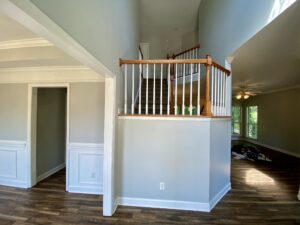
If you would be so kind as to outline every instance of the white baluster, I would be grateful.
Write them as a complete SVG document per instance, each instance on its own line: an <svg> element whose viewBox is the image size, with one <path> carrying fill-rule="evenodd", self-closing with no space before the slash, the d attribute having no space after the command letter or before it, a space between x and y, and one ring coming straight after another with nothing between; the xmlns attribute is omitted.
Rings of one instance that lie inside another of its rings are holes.
<svg viewBox="0 0 300 225"><path fill-rule="evenodd" d="M125 96L124 103L124 112L126 116L127 112L127 64L125 64L125 81L124 96Z"/></svg>
<svg viewBox="0 0 300 225"><path fill-rule="evenodd" d="M214 83L215 79L214 78L214 66L211 66L211 110L213 115L215 115L214 109L215 111L214 103L215 105L214 100L214 89L215 91Z"/></svg>
<svg viewBox="0 0 300 225"><path fill-rule="evenodd" d="M183 86L182 101L182 115L186 114L185 113L185 73L183 73ZM183 64L183 71L185 71L185 64Z"/></svg>
<svg viewBox="0 0 300 225"><path fill-rule="evenodd" d="M167 115L170 115L170 84L171 86L170 79L170 64L168 64L168 91L167 106Z"/></svg>
<svg viewBox="0 0 300 225"><path fill-rule="evenodd" d="M214 66L214 115L217 115L217 70Z"/></svg>
<svg viewBox="0 0 300 225"><path fill-rule="evenodd" d="M193 74L192 68L192 64L190 64L191 73L190 76L190 115L192 115L192 110L193 106L192 101L192 93L193 87L192 89L193 83L193 76L192 72Z"/></svg>
<svg viewBox="0 0 300 225"><path fill-rule="evenodd" d="M177 63L176 62L175 69L175 115L177 115L177 108L178 110L177 103L177 71L178 71L177 67Z"/></svg>
<svg viewBox="0 0 300 225"><path fill-rule="evenodd" d="M154 63L153 67L154 71L154 75L153 82L154 82L153 87L153 116L155 113L155 84L156 80L155 82L156 76L156 66Z"/></svg>
<svg viewBox="0 0 300 225"><path fill-rule="evenodd" d="M140 73L139 74L139 112L137 113L141 114L141 96L142 82L142 66L140 63L139 68L140 72L139 70Z"/></svg>
<svg viewBox="0 0 300 225"><path fill-rule="evenodd" d="M148 115L148 84L149 70L149 64L147 64L146 71L146 115Z"/></svg>
<svg viewBox="0 0 300 225"><path fill-rule="evenodd" d="M201 64L199 62L198 67L198 83L197 98L197 115L199 116L201 112L200 113L201 108L200 105L201 107L200 102L200 77L201 73L200 71L201 67L200 69Z"/></svg>
<svg viewBox="0 0 300 225"><path fill-rule="evenodd" d="M223 105L222 109L223 107L222 116L225 116L226 104L225 105L226 95L226 76L224 72L222 72L223 78Z"/></svg>
<svg viewBox="0 0 300 225"><path fill-rule="evenodd" d="M161 78L160 85L160 115L162 115L162 100L163 86L163 64L161 64L161 72L160 70L161 74L160 80Z"/></svg>
<svg viewBox="0 0 300 225"><path fill-rule="evenodd" d="M131 110L131 114L134 114L134 78L135 68L133 63L132 65L132 101Z"/></svg>
<svg viewBox="0 0 300 225"><path fill-rule="evenodd" d="M219 111L220 113L219 107L220 109L219 105L220 107L220 72L218 68L217 70L217 99L216 103L217 109L217 116L219 116Z"/></svg>

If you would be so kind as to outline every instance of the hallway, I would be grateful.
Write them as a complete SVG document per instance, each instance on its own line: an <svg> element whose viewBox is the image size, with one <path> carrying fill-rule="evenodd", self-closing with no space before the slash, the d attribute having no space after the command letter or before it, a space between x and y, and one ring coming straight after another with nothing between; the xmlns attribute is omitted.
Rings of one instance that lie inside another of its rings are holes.
<svg viewBox="0 0 300 225"><path fill-rule="evenodd" d="M211 213L207 213L183 211L126 207L119 207L116 213L113 217L103 217L101 204L103 196L65 193L65 171L62 170L40 183L30 190L26 190L1 186L0 189L0 225L23 224L99 224L103 223L108 224L206 224L270 224L277 225L300 224L300 202L296 199L299 183L299 159L294 158L264 149L262 150L271 157L273 161L272 163L257 163L232 159L232 189L214 209Z"/></svg>

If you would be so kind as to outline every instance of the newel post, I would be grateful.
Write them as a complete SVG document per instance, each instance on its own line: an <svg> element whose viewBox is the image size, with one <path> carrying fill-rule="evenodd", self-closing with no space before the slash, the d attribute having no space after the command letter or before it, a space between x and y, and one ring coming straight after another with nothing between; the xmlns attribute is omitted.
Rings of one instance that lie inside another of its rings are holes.
<svg viewBox="0 0 300 225"><path fill-rule="evenodd" d="M205 102L205 115L208 116L212 116L211 107L210 89L210 72L212 63L212 59L210 55L207 55L206 73L206 85Z"/></svg>

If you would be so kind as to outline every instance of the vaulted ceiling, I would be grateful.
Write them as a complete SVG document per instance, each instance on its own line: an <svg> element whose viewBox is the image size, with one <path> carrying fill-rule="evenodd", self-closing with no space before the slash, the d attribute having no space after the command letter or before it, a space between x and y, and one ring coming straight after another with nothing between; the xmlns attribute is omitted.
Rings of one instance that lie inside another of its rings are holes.
<svg viewBox="0 0 300 225"><path fill-rule="evenodd" d="M300 1L297 2L280 15L261 31L252 38L233 54L234 60L232 64L233 76L233 88L235 92L242 91L250 91L266 93L288 88L300 86L300 5Z"/></svg>
<svg viewBox="0 0 300 225"><path fill-rule="evenodd" d="M140 19L141 41L150 36L155 36L165 41L165 45L168 45L169 40L171 42L174 37L180 38L184 35L197 29L197 25L198 11L201 1L202 0L140 0Z"/></svg>

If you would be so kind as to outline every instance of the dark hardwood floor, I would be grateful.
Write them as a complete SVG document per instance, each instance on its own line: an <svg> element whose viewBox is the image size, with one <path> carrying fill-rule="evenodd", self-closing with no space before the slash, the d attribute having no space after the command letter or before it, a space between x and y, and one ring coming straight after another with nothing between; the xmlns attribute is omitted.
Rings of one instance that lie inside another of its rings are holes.
<svg viewBox="0 0 300 225"><path fill-rule="evenodd" d="M141 208L129 207L119 207L116 213L113 217L103 217L101 204L102 200L101 196L93 195L73 194L65 192L65 173L62 171L41 182L35 187L29 190L0 186L0 225L6 225L51 224L55 225L64 224L163 224L235 224L239 225L248 224L256 224L289 225L300 224L300 203L296 198L299 186L299 161L298 159L263 149L270 157L273 161L272 163L262 162L258 163L238 160L232 160L232 189L218 204L211 213L207 213L184 211Z"/></svg>

